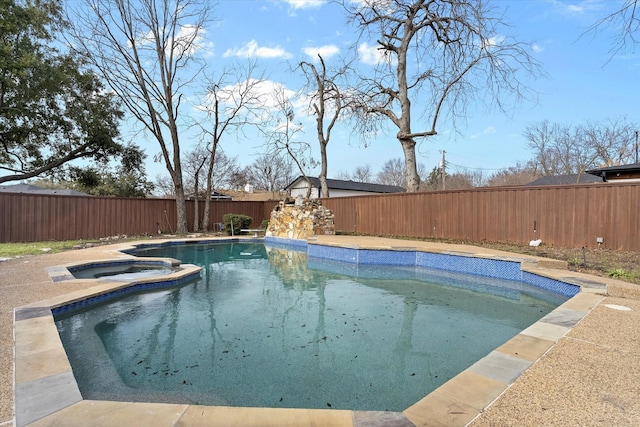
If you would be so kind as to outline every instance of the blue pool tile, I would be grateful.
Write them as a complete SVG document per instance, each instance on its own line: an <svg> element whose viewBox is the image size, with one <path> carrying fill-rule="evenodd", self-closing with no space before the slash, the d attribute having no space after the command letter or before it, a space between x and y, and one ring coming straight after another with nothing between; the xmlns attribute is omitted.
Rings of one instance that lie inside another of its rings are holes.
<svg viewBox="0 0 640 427"><path fill-rule="evenodd" d="M481 276L498 278L509 280L520 280L521 276L520 262L478 258L469 256L444 254L423 252L418 252L416 259L416 265L420 267L459 272Z"/></svg>
<svg viewBox="0 0 640 427"><path fill-rule="evenodd" d="M107 301L127 295L152 289L159 289L175 287L186 284L200 277L200 270L191 274L176 279L156 282L135 283L133 285L91 297L86 298L82 300L51 309L51 313L54 317L78 310L97 304L103 303Z"/></svg>
<svg viewBox="0 0 640 427"><path fill-rule="evenodd" d="M309 257L314 257L338 261L354 263L359 263L360 250L353 248L336 247L317 245L309 245L308 252Z"/></svg>
<svg viewBox="0 0 640 427"><path fill-rule="evenodd" d="M264 243L268 245L268 246L272 246L278 248L296 247L297 248L307 248L308 244L305 240L293 239L289 239L269 236L264 238Z"/></svg>
<svg viewBox="0 0 640 427"><path fill-rule="evenodd" d="M384 250L360 250L358 256L358 264L378 264L400 266L416 266L416 251Z"/></svg>
<svg viewBox="0 0 640 427"><path fill-rule="evenodd" d="M527 272L523 272L522 277L522 281L528 284L560 294L569 297L575 296L580 290L579 286L560 281L546 277Z"/></svg>

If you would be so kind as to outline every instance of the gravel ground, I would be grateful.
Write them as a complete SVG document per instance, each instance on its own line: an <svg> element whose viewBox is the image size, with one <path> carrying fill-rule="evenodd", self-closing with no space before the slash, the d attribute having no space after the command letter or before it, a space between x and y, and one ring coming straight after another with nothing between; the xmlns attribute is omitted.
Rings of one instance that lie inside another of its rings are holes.
<svg viewBox="0 0 640 427"><path fill-rule="evenodd" d="M47 266L69 263L77 260L78 251L72 251L55 254L31 256L0 262L0 421L0 426L10 425L13 420L13 308L25 305L83 288L87 285L76 283L64 282L52 283L46 271ZM102 253L96 258L105 257Z"/></svg>

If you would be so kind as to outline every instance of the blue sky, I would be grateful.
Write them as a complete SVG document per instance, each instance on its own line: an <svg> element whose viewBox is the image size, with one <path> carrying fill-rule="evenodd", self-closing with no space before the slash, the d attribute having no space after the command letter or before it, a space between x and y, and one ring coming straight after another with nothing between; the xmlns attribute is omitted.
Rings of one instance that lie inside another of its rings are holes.
<svg viewBox="0 0 640 427"><path fill-rule="evenodd" d="M483 170L485 174L529 160L532 156L523 134L527 126L545 119L565 124L580 124L605 121L623 117L632 122L640 122L640 46L612 56L611 50L615 35L608 30L584 34L589 26L621 5L621 0L493 0L495 7L505 10L505 18L518 41L533 42L531 53L544 69L546 77L532 79L526 83L537 93L537 99L523 102L506 115L496 110L481 108L470 108L466 120L456 123L456 130L448 122L441 122L438 136L421 140L417 149L418 161L429 170L437 165L444 149L451 172L462 167ZM356 28L350 27L340 7L322 0L253 1L247 0L221 0L214 9L215 20L206 31L202 46L208 65L207 72L214 74L231 61L254 59L264 70L268 79L293 91L300 90L302 77L291 72L291 66L303 60L310 60L320 50L328 65L340 55L348 55L357 37ZM365 148L345 123L332 137L328 150L330 179L342 171L351 172L358 166L370 165L375 174L388 159L404 157L392 126ZM222 148L229 156L237 156L241 165L249 165L260 151L260 141L233 135L222 142ZM315 148L318 159L313 121L311 117L303 120L306 131L304 138ZM156 142L137 140L151 158L158 150ZM163 172L163 166L150 163L146 169L151 179ZM183 137L184 150L189 150L197 140ZM363 72L367 71L366 56L361 56L358 65Z"/></svg>

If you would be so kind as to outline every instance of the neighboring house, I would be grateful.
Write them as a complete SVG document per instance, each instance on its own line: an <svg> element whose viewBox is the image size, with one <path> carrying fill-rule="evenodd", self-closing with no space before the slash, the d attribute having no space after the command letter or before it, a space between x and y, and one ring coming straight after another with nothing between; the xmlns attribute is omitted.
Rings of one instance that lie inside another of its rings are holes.
<svg viewBox="0 0 640 427"><path fill-rule="evenodd" d="M28 184L15 184L11 185L0 185L0 192L9 193L37 194L46 195L62 195L81 196L92 197L91 195L73 190L65 189L47 189Z"/></svg>
<svg viewBox="0 0 640 427"><path fill-rule="evenodd" d="M599 168L586 171L589 174L597 176L606 182L620 181L629 182L640 182L640 163L635 163L626 165L614 166Z"/></svg>
<svg viewBox="0 0 640 427"><path fill-rule="evenodd" d="M233 201L270 201L283 200L287 194L279 191L273 191L255 190L251 192L232 190L225 190L225 193L233 197Z"/></svg>
<svg viewBox="0 0 640 427"><path fill-rule="evenodd" d="M579 175L575 174L571 175L565 175L545 176L541 177L529 183L525 184L527 186L560 185L582 184L591 183L600 183L604 182L603 179L596 176L584 173Z"/></svg>
<svg viewBox="0 0 640 427"><path fill-rule="evenodd" d="M227 194L222 193L214 190L211 195L211 200L214 201L232 201L233 197ZM191 194L186 195L186 199L189 200L193 200L194 198L194 193L189 193ZM201 202L204 198L204 193L201 193L199 200Z"/></svg>
<svg viewBox="0 0 640 427"><path fill-rule="evenodd" d="M405 192L406 190L402 187L378 184L339 180L331 179L327 179L327 184L329 191L329 197L343 197L352 196L375 195L381 194ZM299 195L306 197L309 183L303 176L299 176L285 188L291 197L296 197ZM317 198L321 197L320 181L317 177L307 177L312 185L310 198Z"/></svg>

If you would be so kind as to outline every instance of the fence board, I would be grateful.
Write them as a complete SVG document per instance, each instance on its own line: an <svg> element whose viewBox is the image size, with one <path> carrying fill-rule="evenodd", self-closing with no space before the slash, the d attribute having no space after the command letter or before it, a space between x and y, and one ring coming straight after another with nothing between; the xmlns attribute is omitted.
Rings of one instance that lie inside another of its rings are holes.
<svg viewBox="0 0 640 427"><path fill-rule="evenodd" d="M527 244L532 240L540 239L548 246L597 248L596 237L602 237L604 241L603 248L636 251L640 251L640 183L615 183L611 184L530 187L487 188L451 191L323 199L323 204L334 211L337 231L390 236L408 236L469 241L498 241Z"/></svg>
<svg viewBox="0 0 640 427"><path fill-rule="evenodd" d="M596 237L604 238L604 248L640 251L640 183L616 183L612 184L530 187L485 188L453 191L397 194L323 199L323 204L334 211L336 231L388 236L407 236L468 241L499 241L523 244L539 238L548 246L597 248ZM22 242L48 240L92 239L120 234L133 235L156 235L159 228L163 233L175 231L176 218L175 201L168 199L133 199L0 193L0 242ZM267 218L277 201L259 202L214 201L211 205L209 229L223 221L223 214L233 213L251 216L254 220L252 227L258 227ZM192 201L187 201L188 229L193 227L194 206ZM201 201L199 207L201 219L204 205Z"/></svg>
<svg viewBox="0 0 640 427"><path fill-rule="evenodd" d="M24 242L58 240L92 239L116 235L158 235L158 230L167 233L175 231L176 217L175 200L165 199L136 199L50 195L42 195L7 193L0 193L0 242ZM211 211L209 229L213 229L214 223L223 222L223 214L234 213L251 216L258 227L264 219L268 219L266 206L269 205L268 213L276 202L242 202L216 201L211 203ZM193 225L194 206L192 201L187 201L188 224L191 231ZM200 219L205 205L200 203Z"/></svg>

